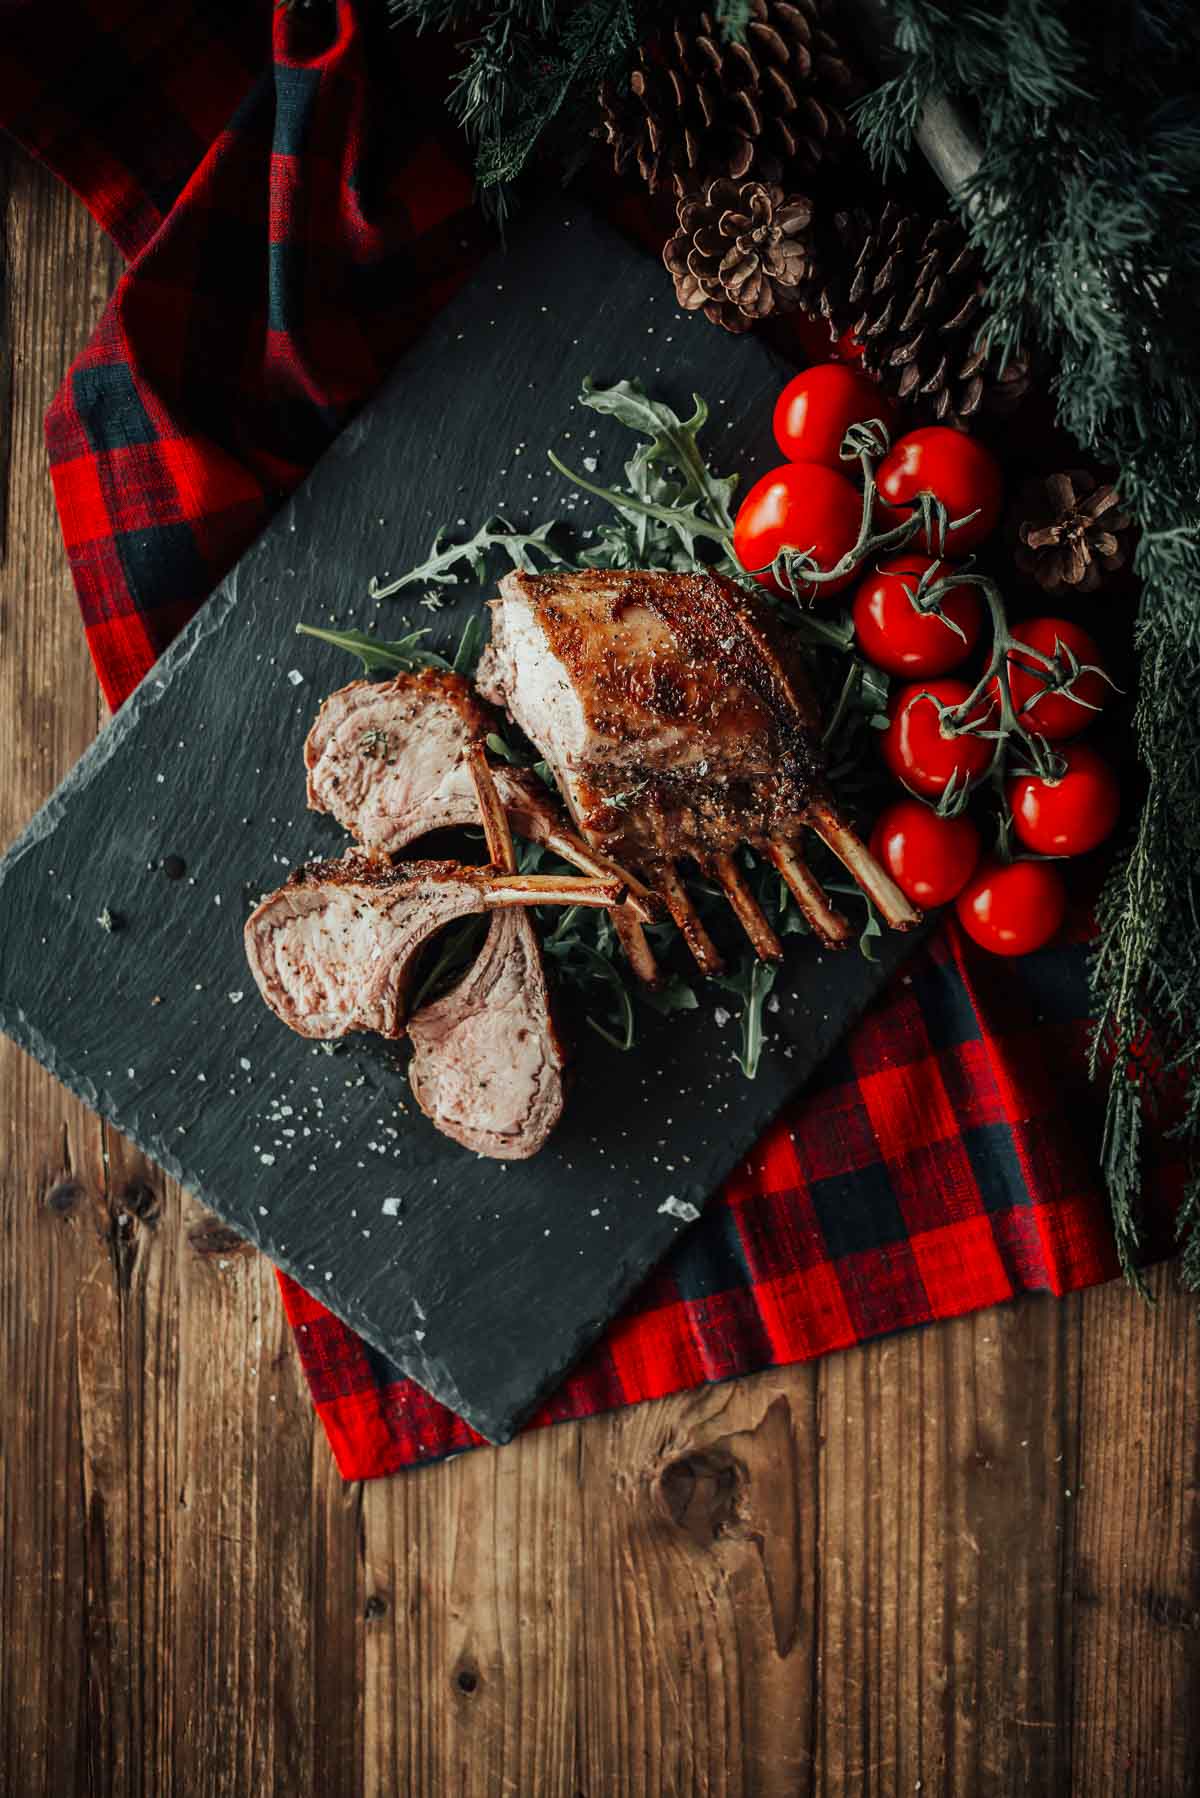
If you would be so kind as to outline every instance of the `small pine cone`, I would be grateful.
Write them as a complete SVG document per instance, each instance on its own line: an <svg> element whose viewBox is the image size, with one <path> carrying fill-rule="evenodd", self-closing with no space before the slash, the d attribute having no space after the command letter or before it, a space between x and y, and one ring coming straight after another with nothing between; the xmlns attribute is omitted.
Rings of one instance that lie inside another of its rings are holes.
<svg viewBox="0 0 1200 1798"><path fill-rule="evenodd" d="M1069 470L1030 482L1019 496L1013 513L1014 559L1019 572L1035 580L1049 595L1068 589L1078 593L1094 593L1129 561L1132 545L1132 518L1120 501L1114 483L1101 481L1085 470Z"/></svg>
<svg viewBox="0 0 1200 1798"><path fill-rule="evenodd" d="M751 182L740 184L724 179L711 182L705 193L685 196L678 204L679 229L664 247L663 259L674 280L678 302L685 310L703 310L708 319L733 332L745 332L759 319L798 305L802 288L810 279L812 203L802 195L785 196L780 187Z"/></svg>
<svg viewBox="0 0 1200 1798"><path fill-rule="evenodd" d="M1012 411L1032 384L1027 357L1019 351L1000 363L981 327L987 288L980 258L958 221L946 215L930 220L888 201L875 219L863 211L836 214L830 236L839 247L824 246L816 265L824 272L804 297L805 308L827 319L835 337L849 331L862 346L864 370L896 398L939 422L964 429L982 407L999 412Z"/></svg>
<svg viewBox="0 0 1200 1798"><path fill-rule="evenodd" d="M858 82L836 39L822 24L828 0L749 0L750 16L742 42L725 42L708 12L682 20L641 47L625 89L606 82L600 92L604 136L611 149L617 174L635 167L652 193L670 187L680 199L716 178L755 179L772 185L810 176L824 160L836 158L851 137L842 105L858 91Z"/></svg>

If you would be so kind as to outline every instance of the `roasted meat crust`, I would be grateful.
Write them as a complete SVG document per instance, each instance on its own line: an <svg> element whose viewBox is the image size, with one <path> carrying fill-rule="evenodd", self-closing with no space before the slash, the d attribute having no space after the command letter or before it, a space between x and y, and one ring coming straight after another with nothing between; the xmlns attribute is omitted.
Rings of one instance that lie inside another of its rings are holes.
<svg viewBox="0 0 1200 1798"><path fill-rule="evenodd" d="M509 575L493 605L493 638L479 670L484 697L504 705L550 761L581 831L606 854L647 868L688 855L704 865L746 842L757 845L798 830L814 797L824 793L817 708L802 666L764 604L713 574L591 571L577 574Z"/></svg>

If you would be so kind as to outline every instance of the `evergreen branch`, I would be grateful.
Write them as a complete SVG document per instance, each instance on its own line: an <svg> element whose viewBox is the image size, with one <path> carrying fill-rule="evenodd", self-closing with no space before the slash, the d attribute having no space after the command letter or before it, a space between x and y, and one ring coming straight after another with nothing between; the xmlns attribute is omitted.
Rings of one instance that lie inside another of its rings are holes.
<svg viewBox="0 0 1200 1798"><path fill-rule="evenodd" d="M1003 0L952 10L934 0L890 0L901 70L864 99L857 116L864 143L881 169L902 166L924 105L942 95L964 100L976 113L983 151L977 172L955 197L988 272L988 330L998 350L1040 345L1054 364L1059 421L1088 453L1119 468L1122 497L1141 529L1135 569L1142 583L1136 625L1139 671L1134 723L1148 787L1131 839L1111 870L1098 910L1099 938L1091 960L1095 1075L1109 1082L1103 1161L1121 1262L1134 1279L1141 1242L1141 1189L1145 1126L1170 1085L1182 1089L1181 1116L1173 1131L1200 1167L1200 648L1200 336L1195 327L1200 281L1200 122L1194 90L1200 61L1200 17L1190 0L1156 0L1128 7L1084 8L1075 0ZM1200 1288L1200 1175L1192 1176L1179 1218L1184 1280Z"/></svg>

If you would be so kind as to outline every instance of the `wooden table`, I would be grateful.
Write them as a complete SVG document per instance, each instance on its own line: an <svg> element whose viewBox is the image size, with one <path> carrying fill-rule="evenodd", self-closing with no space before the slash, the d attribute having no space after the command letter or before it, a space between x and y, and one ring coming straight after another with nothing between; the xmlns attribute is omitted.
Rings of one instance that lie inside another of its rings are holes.
<svg viewBox="0 0 1200 1798"><path fill-rule="evenodd" d="M1160 1271L1151 1310L1118 1285L1061 1303L1039 1298L800 1367L685 1395L382 1482L343 1486L311 1410L269 1267L8 1044L2 1043L3 1167L0 1206L0 1792L21 1798L98 1794L364 1794L546 1798L686 1795L1142 1793L1155 1797L1200 1791L1200 1338L1195 1305ZM10 251L6 537L0 580L0 836L7 843L83 750L103 720L53 511L40 425L46 406L115 283L119 262L77 203L15 157L3 173Z"/></svg>

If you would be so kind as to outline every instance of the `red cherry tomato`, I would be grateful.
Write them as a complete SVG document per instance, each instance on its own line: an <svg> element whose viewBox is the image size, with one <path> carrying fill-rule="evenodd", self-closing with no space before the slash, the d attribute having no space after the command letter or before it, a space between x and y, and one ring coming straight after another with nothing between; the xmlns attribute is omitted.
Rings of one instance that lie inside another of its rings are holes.
<svg viewBox="0 0 1200 1798"><path fill-rule="evenodd" d="M1070 650L1081 665L1100 665L1100 651L1095 641L1083 628L1069 620L1055 617L1041 617L1019 623L1013 631L1019 641L1008 657L1009 681L1014 707L1023 726L1053 741L1067 740L1085 729L1097 717L1097 709L1107 704L1112 688L1099 673L1081 673L1070 686L1058 691L1047 691L1038 671L1042 665L1033 657L1021 657L1022 645L1066 663L1060 652L1064 646Z"/></svg>
<svg viewBox="0 0 1200 1798"><path fill-rule="evenodd" d="M888 704L889 724L880 737L883 757L892 774L918 796L939 797L954 776L958 785L983 773L992 758L993 743L977 735L943 733L939 711L929 694L946 706L959 706L969 697L971 689L964 682L950 677L905 685L893 694Z"/></svg>
<svg viewBox="0 0 1200 1798"><path fill-rule="evenodd" d="M967 524L947 534L946 547L954 556L971 549L985 540L994 529L1000 515L1003 491L1001 471L992 454L975 439L946 426L925 426L899 439L877 468L876 478L880 498L901 517L908 517L914 509L913 502L921 491L929 490L945 505L951 522L970 513L978 513ZM931 551L937 546L925 542L924 547Z"/></svg>
<svg viewBox="0 0 1200 1798"><path fill-rule="evenodd" d="M863 359L865 352L865 347L851 330L847 329L839 337L835 346L835 355L842 361L852 363L860 363Z"/></svg>
<svg viewBox="0 0 1200 1798"><path fill-rule="evenodd" d="M955 898L970 876L979 860L980 844L978 831L968 816L942 817L918 800L906 798L894 802L879 816L871 836L870 848L901 889L915 903L925 908L938 907Z"/></svg>
<svg viewBox="0 0 1200 1798"><path fill-rule="evenodd" d="M934 581L955 572L953 563L940 563L919 552L902 552L882 561L857 589L851 606L858 645L869 660L885 671L911 677L940 674L958 665L970 653L979 637L983 610L974 587L956 585L942 599L942 615L917 611L909 596L927 570L933 570ZM960 627L961 637L944 619L951 619Z"/></svg>
<svg viewBox="0 0 1200 1798"><path fill-rule="evenodd" d="M873 419L891 420L893 408L883 391L867 376L843 363L833 362L815 365L795 376L782 391L775 405L773 423L775 438L783 455L791 461L817 463L842 470L840 450L847 429L853 424Z"/></svg>
<svg viewBox="0 0 1200 1798"><path fill-rule="evenodd" d="M769 569L780 548L788 547L813 552L819 569L831 569L856 543L862 516L862 498L846 476L818 464L792 462L764 475L748 492L738 512L734 530L734 546L739 562L764 585L780 590ZM820 594L841 591L854 577L851 572L813 589Z"/></svg>
<svg viewBox="0 0 1200 1798"><path fill-rule="evenodd" d="M1060 752L1067 765L1064 775L1054 782L1033 774L1020 776L1009 782L1008 793L1015 834L1026 847L1043 854L1071 856L1087 853L1106 839L1115 827L1120 807L1120 786L1108 761L1084 744L1070 744Z"/></svg>
<svg viewBox="0 0 1200 1798"><path fill-rule="evenodd" d="M1045 946L1058 932L1066 910L1066 891L1060 875L1050 862L1018 861L1007 864L987 859L968 882L956 900L957 914L966 932L981 947L999 955L1014 956L1030 953Z"/></svg>

